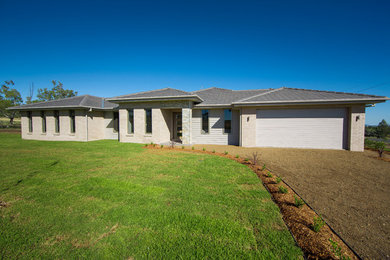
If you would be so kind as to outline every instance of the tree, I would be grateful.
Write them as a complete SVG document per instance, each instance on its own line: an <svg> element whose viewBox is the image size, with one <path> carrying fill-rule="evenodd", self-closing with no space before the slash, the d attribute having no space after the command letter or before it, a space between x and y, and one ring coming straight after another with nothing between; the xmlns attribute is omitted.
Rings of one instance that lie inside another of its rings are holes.
<svg viewBox="0 0 390 260"><path fill-rule="evenodd" d="M384 139L385 138L390 134L390 128L386 121L383 119L378 125L376 131L377 137L380 138Z"/></svg>
<svg viewBox="0 0 390 260"><path fill-rule="evenodd" d="M23 101L20 93L14 88L12 87L15 85L13 81L11 79L10 81L6 81L1 85L0 94L0 115L3 116L8 117L10 120L10 125L13 125L13 121L16 116L18 115L18 111L10 111L5 108L9 108L8 107L20 105Z"/></svg>
<svg viewBox="0 0 390 260"><path fill-rule="evenodd" d="M26 104L30 104L38 101L33 101L32 99L34 91L34 83L32 82L29 88L29 96L26 97L27 101L26 99Z"/></svg>
<svg viewBox="0 0 390 260"><path fill-rule="evenodd" d="M47 101L76 96L79 93L73 90L63 89L63 84L59 81L54 80L52 81L53 87L52 89L43 88L45 89L38 89L38 93L37 95L38 101Z"/></svg>

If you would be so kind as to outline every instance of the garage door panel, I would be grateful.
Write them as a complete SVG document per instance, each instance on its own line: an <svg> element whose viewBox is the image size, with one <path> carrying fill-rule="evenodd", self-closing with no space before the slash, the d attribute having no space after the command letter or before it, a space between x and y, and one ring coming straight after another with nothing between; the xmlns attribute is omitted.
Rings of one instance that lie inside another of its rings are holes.
<svg viewBox="0 0 390 260"><path fill-rule="evenodd" d="M337 149L343 149L345 137L345 119L346 113L345 109L309 109L305 110L299 109L283 109L279 110L258 110L256 124L256 145L262 147L285 147L308 148Z"/></svg>

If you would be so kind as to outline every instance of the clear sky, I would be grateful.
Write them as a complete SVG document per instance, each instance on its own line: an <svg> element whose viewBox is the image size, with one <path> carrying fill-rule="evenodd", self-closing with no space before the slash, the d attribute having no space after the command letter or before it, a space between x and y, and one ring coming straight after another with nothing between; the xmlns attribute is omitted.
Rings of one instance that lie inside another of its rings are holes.
<svg viewBox="0 0 390 260"><path fill-rule="evenodd" d="M390 96L390 0L314 1L238 1L218 0L174 1L121 1L109 0L79 1L0 0L0 81L13 79L24 98L28 95L29 86L33 81L36 88L51 87L51 80L61 80L66 88L77 90L80 94L88 94L107 97L154 89L169 87L190 91L214 86L232 89L250 89L288 87L363 93ZM376 124L383 118L390 122L390 101L367 109L366 124Z"/></svg>

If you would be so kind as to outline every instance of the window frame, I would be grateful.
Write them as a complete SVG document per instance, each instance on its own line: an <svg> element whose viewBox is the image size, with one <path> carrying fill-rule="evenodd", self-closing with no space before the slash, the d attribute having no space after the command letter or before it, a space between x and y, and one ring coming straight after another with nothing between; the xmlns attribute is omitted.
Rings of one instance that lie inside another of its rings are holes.
<svg viewBox="0 0 390 260"><path fill-rule="evenodd" d="M233 113L232 109L225 109L223 110L224 120L224 134L231 134L232 132L232 115L233 117L232 113L233 115L232 111ZM227 127L226 129L226 125L227 121L231 121L230 122L230 127L229 131L226 131ZM226 111L230 111L230 119L228 120L226 118Z"/></svg>
<svg viewBox="0 0 390 260"><path fill-rule="evenodd" d="M127 112L127 134L134 134L134 109L128 109Z"/></svg>
<svg viewBox="0 0 390 260"><path fill-rule="evenodd" d="M113 133L119 133L119 111L114 111L113 114ZM117 118L117 122L115 121Z"/></svg>
<svg viewBox="0 0 390 260"><path fill-rule="evenodd" d="M76 121L75 110L69 110L70 126L70 132L71 134L75 134L76 132Z"/></svg>
<svg viewBox="0 0 390 260"><path fill-rule="evenodd" d="M47 133L47 123L46 118L45 111L41 111L41 123L42 123L41 127L42 133Z"/></svg>
<svg viewBox="0 0 390 260"><path fill-rule="evenodd" d="M59 110L54 110L54 119L55 127L54 131L55 129L55 134L59 134L60 132L60 119Z"/></svg>
<svg viewBox="0 0 390 260"><path fill-rule="evenodd" d="M32 111L27 111L28 125L28 133L33 133L33 124Z"/></svg>
<svg viewBox="0 0 390 260"><path fill-rule="evenodd" d="M201 112L201 134L204 134L205 135L210 133L210 116L209 109L202 109ZM205 131L204 126L204 115L207 115L207 131ZM205 110L205 114L204 112Z"/></svg>
<svg viewBox="0 0 390 260"><path fill-rule="evenodd" d="M152 113L152 109L150 108L146 108L145 111L145 134L152 134L153 131L152 124L153 126L152 119L153 121L152 117L153 119ZM148 111L150 111L150 120L148 120ZM150 121L150 127L148 127L148 121ZM148 131L148 128L150 128L150 131Z"/></svg>

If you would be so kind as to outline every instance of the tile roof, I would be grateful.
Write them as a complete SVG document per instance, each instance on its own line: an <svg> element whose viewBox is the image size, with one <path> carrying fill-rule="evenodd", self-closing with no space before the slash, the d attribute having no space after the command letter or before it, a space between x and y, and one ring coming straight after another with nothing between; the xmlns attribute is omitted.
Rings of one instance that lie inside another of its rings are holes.
<svg viewBox="0 0 390 260"><path fill-rule="evenodd" d="M329 91L323 91L306 89L302 89L290 88L283 87L277 89L271 90L267 92L244 99L239 100L232 103L234 104L257 103L261 104L268 103L278 103L301 102L303 103L308 102L319 102L342 101L362 101L387 100L388 98L381 96L369 95L363 94L349 93Z"/></svg>
<svg viewBox="0 0 390 260"><path fill-rule="evenodd" d="M198 96L188 92L176 89L170 88L163 88L165 89L151 90L153 91L140 92L132 94L118 96L107 99L110 100L115 101L126 100L132 100L149 99L153 99L174 98L199 98Z"/></svg>
<svg viewBox="0 0 390 260"><path fill-rule="evenodd" d="M15 110L38 109L47 109L51 108L55 109L66 108L89 108L102 109L106 110L115 109L118 105L108 101L105 98L88 95L81 95L83 96L78 96L67 98L55 100L34 103L17 106L9 108L11 110Z"/></svg>

